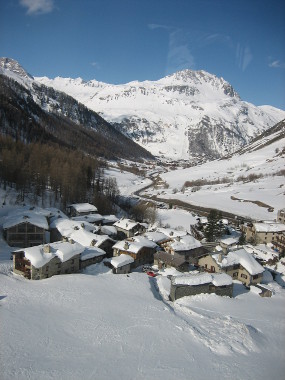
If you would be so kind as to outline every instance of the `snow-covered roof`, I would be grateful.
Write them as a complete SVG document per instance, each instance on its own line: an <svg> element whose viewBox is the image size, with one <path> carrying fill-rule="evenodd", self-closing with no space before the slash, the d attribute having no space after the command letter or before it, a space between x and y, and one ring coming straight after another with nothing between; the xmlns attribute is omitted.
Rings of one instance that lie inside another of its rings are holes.
<svg viewBox="0 0 285 380"><path fill-rule="evenodd" d="M170 244L170 245L174 251L188 251L195 248L201 247L201 243L197 240L191 235L186 235L182 237L179 237L180 240L176 240L171 243Z"/></svg>
<svg viewBox="0 0 285 380"><path fill-rule="evenodd" d="M130 230L134 227L140 224L140 223L134 221L126 218L122 219L121 219L114 223L114 226L121 228L125 230Z"/></svg>
<svg viewBox="0 0 285 380"><path fill-rule="evenodd" d="M121 254L121 255L114 257L113 256L110 260L111 265L116 268L118 268L128 264L130 264L134 262L134 259L130 256L126 254Z"/></svg>
<svg viewBox="0 0 285 380"><path fill-rule="evenodd" d="M88 231L92 231L96 228L93 224L86 222L81 222L68 219L64 218L58 218L60 219L55 219L50 225L51 228L55 228L59 231L62 236L68 237L75 231L73 230L78 230L83 229Z"/></svg>
<svg viewBox="0 0 285 380"><path fill-rule="evenodd" d="M69 207L73 207L77 212L96 212L98 211L96 207L94 205L87 203L75 203L77 204L73 204L69 205Z"/></svg>
<svg viewBox="0 0 285 380"><path fill-rule="evenodd" d="M229 238L219 240L221 241L219 242L225 245L233 245L237 243L239 239L238 237L236 238L229 237Z"/></svg>
<svg viewBox="0 0 285 380"><path fill-rule="evenodd" d="M177 230L170 228L157 228L157 231L160 232L161 232L167 236L172 238L177 237L181 237L187 235L187 232L182 230Z"/></svg>
<svg viewBox="0 0 285 380"><path fill-rule="evenodd" d="M165 240L169 240L169 237L162 232L154 231L152 232L147 232L142 236L144 236L148 239L156 243L157 243L161 242Z"/></svg>
<svg viewBox="0 0 285 380"><path fill-rule="evenodd" d="M213 274L207 273L199 273L197 274L190 274L174 277L172 279L172 284L175 285L186 285L193 286L211 283L216 286L232 285L232 278L228 275L224 273L217 273Z"/></svg>
<svg viewBox="0 0 285 380"><path fill-rule="evenodd" d="M84 248L83 246L77 243L73 243L60 241L60 242L49 243L49 252L45 252L45 245L42 245L21 249L14 252L24 252L25 257L29 260L34 267L39 268L48 263L52 259L57 256L62 262L64 262L70 259L74 256L83 252Z"/></svg>
<svg viewBox="0 0 285 380"><path fill-rule="evenodd" d="M115 223L116 222L119 220L115 215L103 215L103 224L111 223Z"/></svg>
<svg viewBox="0 0 285 380"><path fill-rule="evenodd" d="M81 229L77 230L73 230L72 234L71 232L69 236L69 237L75 241L81 244L82 246L87 247L91 246L93 241L95 241L96 235L91 232L84 229Z"/></svg>
<svg viewBox="0 0 285 380"><path fill-rule="evenodd" d="M94 223L99 222L104 220L103 216L97 213L93 213L95 214L84 215L73 217L72 216L72 220L83 222L86 223L84 222Z"/></svg>
<svg viewBox="0 0 285 380"><path fill-rule="evenodd" d="M117 242L113 247L113 248L133 253L137 253L144 247L154 248L158 246L153 241L151 241L145 237L141 236L136 236L129 239Z"/></svg>
<svg viewBox="0 0 285 380"><path fill-rule="evenodd" d="M116 227L112 226L108 226L104 225L102 226L101 227L101 231L103 234L110 235L115 235L117 234L117 230Z"/></svg>
<svg viewBox="0 0 285 380"><path fill-rule="evenodd" d="M276 222L265 222L263 223L254 223L254 225L256 232L280 232L285 231L285 224L280 223Z"/></svg>
<svg viewBox="0 0 285 380"><path fill-rule="evenodd" d="M101 256L106 254L105 251L97 247L86 247L82 253L81 252L80 260L83 261L96 257Z"/></svg>
<svg viewBox="0 0 285 380"><path fill-rule="evenodd" d="M3 229L7 229L15 226L22 223L29 223L38 227L42 228L46 230L49 228L47 220L45 216L41 214L35 213L32 211L24 211L24 214L20 213L13 213L9 215L4 219L3 228Z"/></svg>
<svg viewBox="0 0 285 380"><path fill-rule="evenodd" d="M248 272L249 274L254 275L264 272L264 268L256 261L254 257L243 248L236 251L232 251L227 254L228 255L222 256L222 260L223 261L219 262L219 255L221 254L216 254L212 255L213 258L217 263L220 267L228 267L234 265L239 264L245 268Z"/></svg>
<svg viewBox="0 0 285 380"><path fill-rule="evenodd" d="M273 250L273 245L270 243L266 243L268 244L260 244L256 246L253 246L249 244L244 246L243 246L246 251L254 255L254 257L258 258L262 260L267 261L274 258L279 257L279 254Z"/></svg>

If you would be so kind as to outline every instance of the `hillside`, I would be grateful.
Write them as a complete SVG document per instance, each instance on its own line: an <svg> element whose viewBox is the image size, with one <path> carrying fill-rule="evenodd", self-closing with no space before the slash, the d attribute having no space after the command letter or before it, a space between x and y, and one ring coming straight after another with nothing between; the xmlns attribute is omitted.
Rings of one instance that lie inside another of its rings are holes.
<svg viewBox="0 0 285 380"><path fill-rule="evenodd" d="M285 111L268 106L259 107L241 100L239 95L227 81L204 71L183 70L156 81L132 82L120 85L115 85L99 82L95 80L86 82L80 78L75 79L58 77L52 80L46 77L36 78L39 82L71 95L89 108L98 112L118 129L156 156L174 159L192 159L196 157L207 159L213 159L228 155L248 143L251 139L278 122L285 117Z"/></svg>
<svg viewBox="0 0 285 380"><path fill-rule="evenodd" d="M147 195L155 195L161 198L178 199L190 204L223 210L242 216L256 219L271 220L276 218L277 210L283 208L285 203L284 167L285 149L285 137L284 133L285 123L284 120L262 134L251 143L227 158L216 160L186 169L175 170L160 175L165 185L157 189L152 188L147 190Z"/></svg>
<svg viewBox="0 0 285 380"><path fill-rule="evenodd" d="M0 133L27 142L34 142L55 143L93 155L110 159L124 158L138 160L142 158L152 158L151 154L129 139L117 130L96 113L90 110L68 95L54 90L38 83L14 60L1 58L0 63Z"/></svg>

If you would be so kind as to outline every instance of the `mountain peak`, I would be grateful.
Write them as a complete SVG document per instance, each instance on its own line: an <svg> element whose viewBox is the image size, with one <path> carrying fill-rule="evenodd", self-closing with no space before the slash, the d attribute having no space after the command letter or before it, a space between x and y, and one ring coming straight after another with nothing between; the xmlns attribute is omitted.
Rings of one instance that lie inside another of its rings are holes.
<svg viewBox="0 0 285 380"><path fill-rule="evenodd" d="M26 72L24 68L15 60L10 58L9 58L4 57L0 58L0 69L7 70L23 78L30 79L35 79L30 74Z"/></svg>

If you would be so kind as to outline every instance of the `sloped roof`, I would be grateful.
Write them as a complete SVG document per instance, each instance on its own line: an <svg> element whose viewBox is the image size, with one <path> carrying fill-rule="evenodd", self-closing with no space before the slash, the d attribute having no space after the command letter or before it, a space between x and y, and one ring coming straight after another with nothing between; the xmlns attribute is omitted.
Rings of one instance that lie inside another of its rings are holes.
<svg viewBox="0 0 285 380"><path fill-rule="evenodd" d="M114 226L117 227L121 228L128 231L132 229L134 227L140 224L139 222L134 221L130 219L124 218L125 219L121 219L114 223Z"/></svg>
<svg viewBox="0 0 285 380"><path fill-rule="evenodd" d="M159 243L163 241L171 239L166 235L162 232L157 231L153 231L151 232L147 232L142 236L144 236L148 239L156 243Z"/></svg>
<svg viewBox="0 0 285 380"><path fill-rule="evenodd" d="M49 228L47 220L45 216L41 214L35 213L32 211L25 211L24 214L20 213L13 213L9 215L4 219L3 228L3 229L7 229L23 223L29 223L38 227L42 228L46 230Z"/></svg>
<svg viewBox="0 0 285 380"><path fill-rule="evenodd" d="M174 251L189 251L195 248L201 247L201 243L191 235L185 235L185 236L178 238L181 240L176 240L171 243L170 244L170 245Z"/></svg>
<svg viewBox="0 0 285 380"><path fill-rule="evenodd" d="M73 243L60 241L61 242L49 243L50 252L45 252L44 247L46 246L42 245L21 249L13 252L24 252L25 257L29 260L34 267L39 268L48 263L52 259L57 256L62 262L64 262L70 259L75 255L80 254L84 251L84 247L77 243Z"/></svg>
<svg viewBox="0 0 285 380"><path fill-rule="evenodd" d="M75 203L77 204L73 204L69 205L69 207L73 207L77 212L96 212L98 211L96 207L94 205L87 203Z"/></svg>
<svg viewBox="0 0 285 380"><path fill-rule="evenodd" d="M134 262L134 259L130 256L126 254L121 254L121 255L114 257L113 256L110 260L111 265L116 268L118 268L128 264L130 264Z"/></svg>
<svg viewBox="0 0 285 380"><path fill-rule="evenodd" d="M78 221L81 222L95 223L96 222L103 221L103 219L104 219L102 215L97 213L92 214L84 215L73 217L72 216L72 220Z"/></svg>
<svg viewBox="0 0 285 380"><path fill-rule="evenodd" d="M62 236L69 237L76 230L78 230L83 229L88 231L92 231L96 228L93 224L86 222L82 222L69 219L63 218L58 218L53 221L50 225L51 228L55 228L59 231ZM84 227L82 227L82 223L84 224Z"/></svg>
<svg viewBox="0 0 285 380"><path fill-rule="evenodd" d="M83 261L96 257L102 256L106 254L105 251L97 247L86 247L82 253L81 252L80 260Z"/></svg>
<svg viewBox="0 0 285 380"><path fill-rule="evenodd" d="M280 223L276 222L265 222L263 223L254 223L254 225L256 232L280 232L285 231L285 224Z"/></svg>
<svg viewBox="0 0 285 380"><path fill-rule="evenodd" d="M136 236L129 239L117 242L113 247L113 248L126 251L132 253L138 253L143 247L154 248L158 246L153 241L151 241L145 237L141 236ZM128 247L125 247L127 243Z"/></svg>
<svg viewBox="0 0 285 380"><path fill-rule="evenodd" d="M232 278L228 275L224 273L217 274L203 273L199 273L197 274L190 274L179 276L173 277L172 280L172 284L175 285L183 285L194 286L211 283L216 286L220 286L231 285L232 283Z"/></svg>
<svg viewBox="0 0 285 380"><path fill-rule="evenodd" d="M223 261L219 262L219 254L216 254L212 255L213 258L216 262L221 268L231 266L236 264L240 264L242 266L247 270L249 274L254 275L264 272L264 268L257 262L253 256L244 249L243 248L236 251L232 251L227 254L228 255L222 256L222 260Z"/></svg>

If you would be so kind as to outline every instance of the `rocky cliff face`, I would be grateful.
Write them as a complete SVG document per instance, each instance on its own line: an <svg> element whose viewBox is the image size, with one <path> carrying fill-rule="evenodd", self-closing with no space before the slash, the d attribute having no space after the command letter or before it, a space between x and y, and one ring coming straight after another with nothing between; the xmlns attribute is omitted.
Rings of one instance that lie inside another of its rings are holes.
<svg viewBox="0 0 285 380"><path fill-rule="evenodd" d="M84 82L81 78L74 79L58 77L54 79L42 78L36 78L38 82L67 93L75 98L89 108L94 110L111 123L119 130L155 155L173 159L189 159L196 157L210 159L224 156L240 148L254 137L272 126L285 117L285 112L271 107L257 107L252 104L242 101L237 93L228 82L204 71L183 70L156 81L132 82L122 85L113 85L95 81Z"/></svg>

